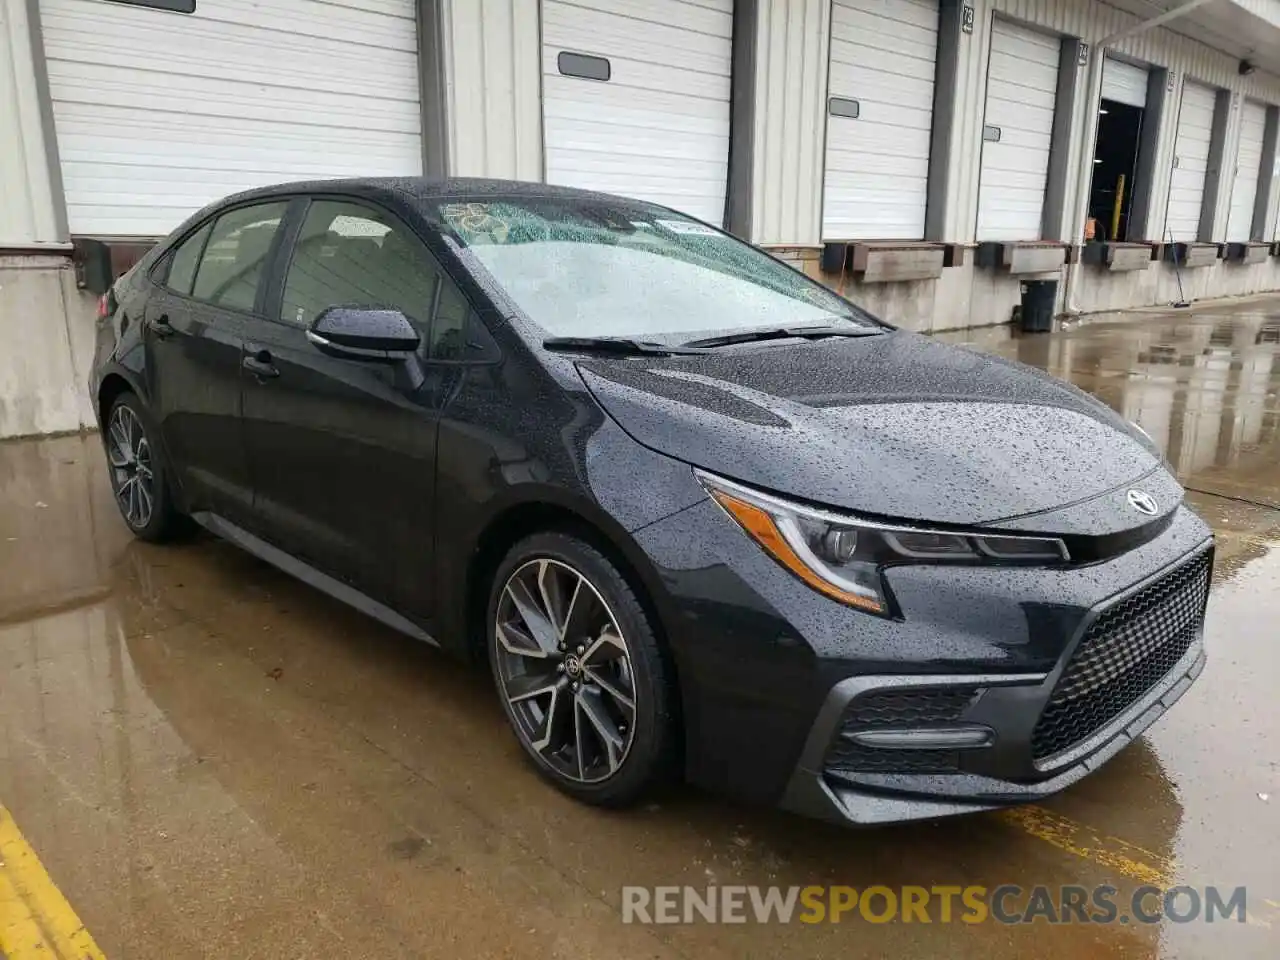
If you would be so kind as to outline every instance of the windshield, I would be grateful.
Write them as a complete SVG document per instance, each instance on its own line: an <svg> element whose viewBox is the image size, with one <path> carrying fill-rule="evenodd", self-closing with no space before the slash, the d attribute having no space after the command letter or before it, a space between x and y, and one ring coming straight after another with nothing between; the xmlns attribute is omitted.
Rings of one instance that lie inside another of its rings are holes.
<svg viewBox="0 0 1280 960"><path fill-rule="evenodd" d="M471 252L520 310L549 336L681 340L697 335L779 326L834 325L879 328L880 323L814 281L782 265L772 257L724 233L676 213L637 202L509 197L491 201L442 204L438 209L440 227Z"/></svg>

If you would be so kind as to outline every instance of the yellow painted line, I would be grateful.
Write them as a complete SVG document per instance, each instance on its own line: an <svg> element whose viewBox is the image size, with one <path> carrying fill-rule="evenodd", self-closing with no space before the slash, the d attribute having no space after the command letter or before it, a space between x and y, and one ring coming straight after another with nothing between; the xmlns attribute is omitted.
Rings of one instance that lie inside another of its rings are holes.
<svg viewBox="0 0 1280 960"><path fill-rule="evenodd" d="M997 813L998 817L1059 849L1117 872L1139 882L1165 888L1172 887L1176 864L1173 859L1145 849L1116 837L1102 835L1083 825L1037 806L1031 805L1011 808Z"/></svg>
<svg viewBox="0 0 1280 960"><path fill-rule="evenodd" d="M104 955L61 892L52 881L6 809L0 805L0 954L7 960L105 960Z"/></svg>

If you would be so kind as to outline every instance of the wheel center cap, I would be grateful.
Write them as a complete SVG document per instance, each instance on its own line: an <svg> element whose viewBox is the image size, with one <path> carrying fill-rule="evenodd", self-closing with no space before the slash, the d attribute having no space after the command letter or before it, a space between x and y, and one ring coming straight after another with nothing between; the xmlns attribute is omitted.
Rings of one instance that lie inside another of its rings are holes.
<svg viewBox="0 0 1280 960"><path fill-rule="evenodd" d="M582 674L583 668L582 662L576 654L570 654L565 657L564 664L566 674L572 678L577 678Z"/></svg>

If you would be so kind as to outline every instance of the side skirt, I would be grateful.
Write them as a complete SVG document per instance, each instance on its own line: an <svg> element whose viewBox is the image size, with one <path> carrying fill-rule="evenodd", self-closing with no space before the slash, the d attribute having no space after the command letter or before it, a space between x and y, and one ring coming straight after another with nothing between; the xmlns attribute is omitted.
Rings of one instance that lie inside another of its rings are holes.
<svg viewBox="0 0 1280 960"><path fill-rule="evenodd" d="M410 620L365 594L278 549L224 518L209 512L192 513L192 519L213 534L230 542L290 575L400 632L439 648L438 642Z"/></svg>

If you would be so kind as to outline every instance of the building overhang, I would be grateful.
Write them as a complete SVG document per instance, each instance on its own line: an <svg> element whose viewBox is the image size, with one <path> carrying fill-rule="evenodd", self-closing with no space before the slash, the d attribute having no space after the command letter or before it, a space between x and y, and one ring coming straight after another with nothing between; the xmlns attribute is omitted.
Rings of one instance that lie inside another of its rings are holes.
<svg viewBox="0 0 1280 960"><path fill-rule="evenodd" d="M1163 28L1219 50L1262 71L1280 76L1280 0L1210 0L1163 24ZM1186 0L1110 0L1115 5L1144 21L1175 10L1184 4Z"/></svg>

